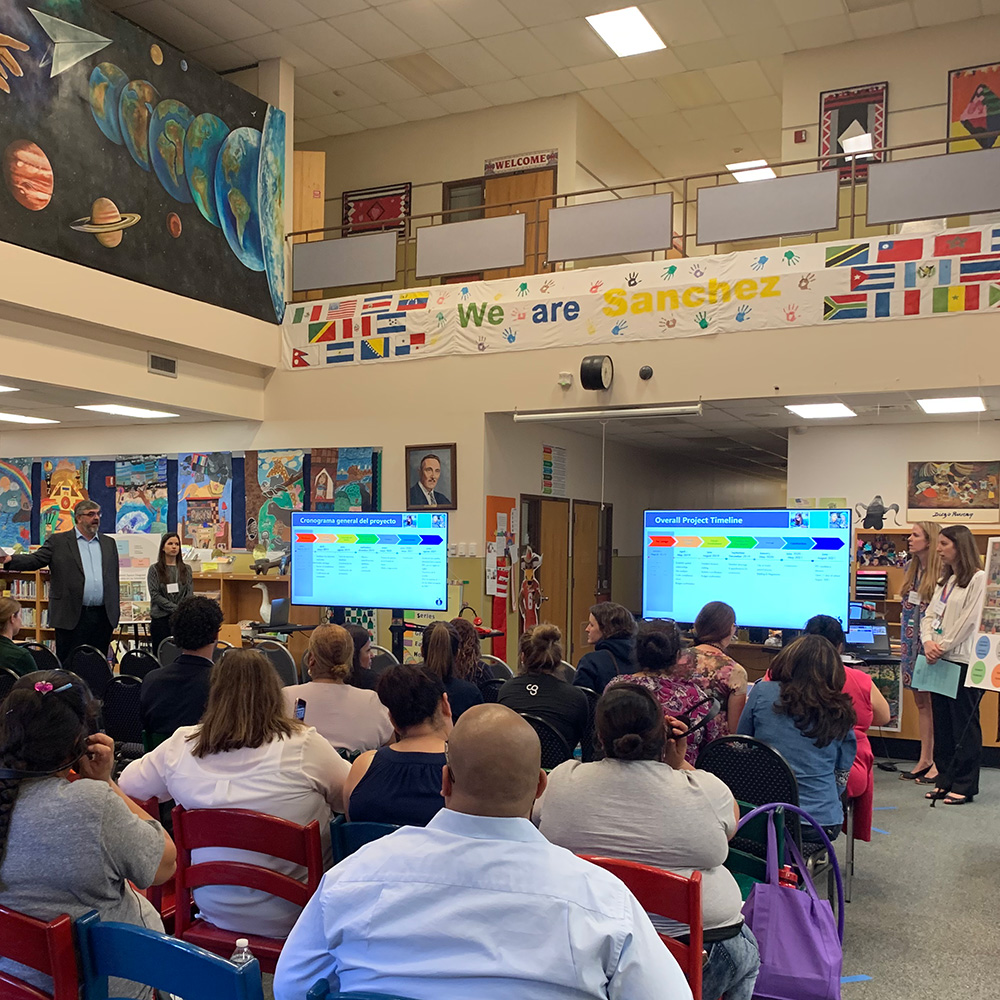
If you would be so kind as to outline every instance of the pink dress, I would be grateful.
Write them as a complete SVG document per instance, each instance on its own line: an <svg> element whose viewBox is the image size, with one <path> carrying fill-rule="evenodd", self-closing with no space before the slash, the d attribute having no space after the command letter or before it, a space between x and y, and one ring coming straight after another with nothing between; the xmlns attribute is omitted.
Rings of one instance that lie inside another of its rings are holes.
<svg viewBox="0 0 1000 1000"><path fill-rule="evenodd" d="M872 808L874 787L873 776L874 756L866 730L873 724L873 712L871 700L872 679L865 671L845 665L846 680L843 691L850 696L857 717L854 729L857 739L857 752L848 778L847 791L848 797L856 800L854 820L855 838L865 841L871 841Z"/></svg>

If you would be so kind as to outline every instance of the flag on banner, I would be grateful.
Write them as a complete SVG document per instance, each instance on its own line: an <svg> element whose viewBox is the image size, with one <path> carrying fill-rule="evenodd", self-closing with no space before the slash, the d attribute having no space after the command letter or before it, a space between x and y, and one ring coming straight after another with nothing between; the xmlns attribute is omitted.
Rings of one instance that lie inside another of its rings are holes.
<svg viewBox="0 0 1000 1000"><path fill-rule="evenodd" d="M826 268L835 267L843 267L867 264L869 259L869 243L827 247L825 253L826 260L825 264Z"/></svg>
<svg viewBox="0 0 1000 1000"><path fill-rule="evenodd" d="M308 351L297 348L292 348L292 359L291 363L293 368L302 368L311 366Z"/></svg>
<svg viewBox="0 0 1000 1000"><path fill-rule="evenodd" d="M345 318L354 316L357 299L348 299L329 303L327 313L326 320L332 320Z"/></svg>
<svg viewBox="0 0 1000 1000"><path fill-rule="evenodd" d="M370 360L381 360L388 356L389 352L389 337L375 337L360 341L360 353L359 360L363 361Z"/></svg>
<svg viewBox="0 0 1000 1000"><path fill-rule="evenodd" d="M919 289L912 289L901 292L880 291L875 293L874 314L875 318L883 318L893 316L907 316L920 314L921 293Z"/></svg>
<svg viewBox="0 0 1000 1000"><path fill-rule="evenodd" d="M934 239L934 257L944 257L968 254L979 254L982 249L982 231L940 235Z"/></svg>
<svg viewBox="0 0 1000 1000"><path fill-rule="evenodd" d="M992 284L989 286L988 297L988 308L996 308L1000 300L1000 285L996 284Z"/></svg>
<svg viewBox="0 0 1000 1000"><path fill-rule="evenodd" d="M935 313L979 310L979 285L959 285L933 289L932 311Z"/></svg>
<svg viewBox="0 0 1000 1000"><path fill-rule="evenodd" d="M923 238L918 239L878 241L877 250L877 261L882 262L902 262L919 260L923 255Z"/></svg>
<svg viewBox="0 0 1000 1000"><path fill-rule="evenodd" d="M406 356L416 352L426 345L426 335L423 333L412 333L397 338L396 341L394 351L395 356Z"/></svg>
<svg viewBox="0 0 1000 1000"><path fill-rule="evenodd" d="M310 313L310 322L316 322L321 320L322 316L323 308L322 304L312 306Z"/></svg>
<svg viewBox="0 0 1000 1000"><path fill-rule="evenodd" d="M363 338L370 337L375 331L373 327L373 320L374 314L372 315L363 315L354 320L354 333L359 334Z"/></svg>
<svg viewBox="0 0 1000 1000"><path fill-rule="evenodd" d="M381 335L387 334L406 333L406 313L402 312L387 312L376 315L376 320L377 332Z"/></svg>
<svg viewBox="0 0 1000 1000"><path fill-rule="evenodd" d="M364 297L362 308L362 313L374 313L388 311L392 306L392 294L380 294L380 295Z"/></svg>
<svg viewBox="0 0 1000 1000"><path fill-rule="evenodd" d="M406 293L401 294L398 301L398 309L403 310L411 310L426 309L429 297L429 291L425 290Z"/></svg>
<svg viewBox="0 0 1000 1000"><path fill-rule="evenodd" d="M306 311L305 307L299 306L295 311L292 320L291 319L292 324L297 324L303 321Z"/></svg>
<svg viewBox="0 0 1000 1000"><path fill-rule="evenodd" d="M996 254L982 255L961 258L959 266L959 282L1000 281L1000 253Z"/></svg>
<svg viewBox="0 0 1000 1000"><path fill-rule="evenodd" d="M874 264L863 267L851 267L850 285L851 291L872 291L893 289L895 285L896 265L888 262L888 264Z"/></svg>
<svg viewBox="0 0 1000 1000"><path fill-rule="evenodd" d="M842 320L863 319L867 317L867 306L868 298L866 294L853 294L849 295L825 296L824 302L823 320Z"/></svg>
<svg viewBox="0 0 1000 1000"><path fill-rule="evenodd" d="M353 338L353 320L349 318L325 323L314 323L309 325L309 343L316 343L339 340L348 340Z"/></svg>
<svg viewBox="0 0 1000 1000"><path fill-rule="evenodd" d="M331 364L354 361L354 345L353 341L339 341L341 342L328 343L326 347L325 364Z"/></svg>
<svg viewBox="0 0 1000 1000"><path fill-rule="evenodd" d="M929 260L916 262L906 262L904 266L904 288L913 288L928 287L934 284L939 272L947 271L948 277L942 279L945 284L950 284L950 260Z"/></svg>
<svg viewBox="0 0 1000 1000"><path fill-rule="evenodd" d="M996 228L992 230L990 250L993 252L1000 251L1000 228Z"/></svg>

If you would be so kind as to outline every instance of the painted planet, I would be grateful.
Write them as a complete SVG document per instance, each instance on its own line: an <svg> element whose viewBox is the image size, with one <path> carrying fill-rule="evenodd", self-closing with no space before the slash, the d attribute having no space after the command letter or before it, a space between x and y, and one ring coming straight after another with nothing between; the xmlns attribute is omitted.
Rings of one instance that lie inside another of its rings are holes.
<svg viewBox="0 0 1000 1000"><path fill-rule="evenodd" d="M123 230L137 224L141 218L140 214L132 213L122 214L115 203L110 198L100 197L93 202L90 218L84 217L71 224L71 228L77 231L93 234L101 245L110 248L118 246L123 240Z"/></svg>
<svg viewBox="0 0 1000 1000"><path fill-rule="evenodd" d="M187 129L194 117L189 108L181 102L173 99L166 99L158 103L153 110L149 122L149 151L153 168L164 189L176 200L183 203L189 203L193 200L188 184L185 166L185 138Z"/></svg>
<svg viewBox="0 0 1000 1000"><path fill-rule="evenodd" d="M215 171L219 153L230 130L223 120L212 114L206 113L195 117L188 127L185 139L184 153L187 170L187 181L195 204L205 219L217 227L221 227L221 221L216 203L214 183Z"/></svg>
<svg viewBox="0 0 1000 1000"><path fill-rule="evenodd" d="M157 44L153 43L150 48L150 57L152 62L157 66L161 66L163 62L163 53L161 47Z"/></svg>
<svg viewBox="0 0 1000 1000"><path fill-rule="evenodd" d="M264 271L258 196L258 185L261 141L261 132L245 126L232 131L222 145L216 166L214 181L216 201L224 234L233 252L246 267L255 271Z"/></svg>
<svg viewBox="0 0 1000 1000"><path fill-rule="evenodd" d="M172 212L168 214L166 219L168 232L175 239L179 238L182 232L182 221L177 213Z"/></svg>
<svg viewBox="0 0 1000 1000"><path fill-rule="evenodd" d="M28 140L21 139L11 142L6 148L3 155L3 171L5 182L11 194L20 205L32 211L40 211L48 205L52 197L54 189L54 179L51 165L46 155L38 145Z"/></svg>
<svg viewBox="0 0 1000 1000"><path fill-rule="evenodd" d="M269 106L265 118L261 142L258 195L263 259L277 322L282 323L285 307L285 209L284 202L285 180L285 135L286 119L283 111Z"/></svg>
<svg viewBox="0 0 1000 1000"><path fill-rule="evenodd" d="M159 94L155 87L146 80L134 80L127 83L122 91L119 106L119 122L125 146L137 164L147 171L151 170L149 138L149 127L152 110L160 101Z"/></svg>
<svg viewBox="0 0 1000 1000"><path fill-rule="evenodd" d="M180 59L180 67L182 71L186 72L189 68L186 59Z"/></svg>
<svg viewBox="0 0 1000 1000"><path fill-rule="evenodd" d="M119 108L122 91L128 83L128 77L120 68L109 62L102 62L95 67L91 74L89 82L89 97L92 113L97 124L105 136L117 144L123 144L123 138L119 116Z"/></svg>

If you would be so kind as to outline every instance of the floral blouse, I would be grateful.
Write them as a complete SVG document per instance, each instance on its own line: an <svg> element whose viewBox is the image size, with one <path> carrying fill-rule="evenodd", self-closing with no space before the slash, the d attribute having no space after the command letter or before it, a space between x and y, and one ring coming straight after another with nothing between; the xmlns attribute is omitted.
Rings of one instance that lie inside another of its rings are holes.
<svg viewBox="0 0 1000 1000"><path fill-rule="evenodd" d="M900 630L901 649L900 654L900 664L904 686L911 687L912 674L916 656L922 652L922 644L920 638L920 627L921 619L928 606L928 602L910 603L909 599L910 591L917 591L921 583L919 568L912 587L907 593L901 595Z"/></svg>

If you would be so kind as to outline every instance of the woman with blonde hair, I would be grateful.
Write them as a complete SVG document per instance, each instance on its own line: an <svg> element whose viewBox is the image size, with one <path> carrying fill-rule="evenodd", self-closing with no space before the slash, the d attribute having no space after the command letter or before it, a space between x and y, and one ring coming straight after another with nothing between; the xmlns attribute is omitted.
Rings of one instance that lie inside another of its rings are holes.
<svg viewBox="0 0 1000 1000"><path fill-rule="evenodd" d="M213 669L207 707L199 725L182 727L150 753L128 765L118 783L125 793L138 799L174 800L186 809L236 808L257 811L305 825L315 820L319 822L327 864L332 860L329 837L330 812L343 810L342 788L350 767L316 730L286 715L279 679L268 658L253 649L231 649ZM207 886L193 891L203 919L225 930L286 938L301 911L295 904L259 891L237 886ZM193 852L193 862L216 860L251 861L301 880L306 870L286 861L258 853L227 849L200 849Z"/></svg>
<svg viewBox="0 0 1000 1000"><path fill-rule="evenodd" d="M354 641L346 628L335 624L321 625L312 631L305 661L310 679L307 683L282 688L281 693L288 716L297 718L314 727L334 748L352 753L376 748L391 741L393 729L387 712L374 691L357 688L347 683L354 667Z"/></svg>
<svg viewBox="0 0 1000 1000"><path fill-rule="evenodd" d="M914 780L919 784L935 784L937 772L934 766L934 739L933 716L930 693L911 688L914 662L922 650L920 635L921 621L926 612L941 572L937 546L940 525L929 520L913 524L908 539L908 549L911 557L906 565L900 592L901 603L900 626L901 645L900 664L904 686L911 689L917 709L920 749L918 761L911 771L901 772L900 778Z"/></svg>
<svg viewBox="0 0 1000 1000"><path fill-rule="evenodd" d="M34 672L37 668L34 660L28 651L16 644L13 640L22 627L21 615L22 609L20 603L11 598L0 598L0 668L10 669L20 676Z"/></svg>

